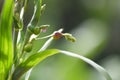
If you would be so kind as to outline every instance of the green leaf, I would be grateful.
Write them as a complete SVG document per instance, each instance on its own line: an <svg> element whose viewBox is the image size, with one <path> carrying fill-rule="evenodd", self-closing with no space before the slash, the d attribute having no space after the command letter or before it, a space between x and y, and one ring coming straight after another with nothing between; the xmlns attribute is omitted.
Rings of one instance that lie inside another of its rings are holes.
<svg viewBox="0 0 120 80"><path fill-rule="evenodd" d="M39 63L46 58L55 54L59 52L59 50L55 49L51 49L49 50L45 50L32 55L18 66L14 72L13 75L12 79L14 80L18 80L18 78L19 78L26 72L30 69L35 66Z"/></svg>
<svg viewBox="0 0 120 80"><path fill-rule="evenodd" d="M34 13L32 19L30 23L35 26L36 26L39 20L41 14L41 10L42 0L35 0Z"/></svg>
<svg viewBox="0 0 120 80"><path fill-rule="evenodd" d="M13 0L5 0L4 3L4 4L1 15L0 16L0 80L6 80L8 76L9 71L12 65L13 59L13 54L12 39L12 23L13 9Z"/></svg>
<svg viewBox="0 0 120 80"><path fill-rule="evenodd" d="M93 61L83 56L79 55L78 54L67 51L60 50L54 49L50 49L52 50L47 50L40 52L36 54L31 55L29 58L19 65L15 71L13 76L13 80L17 80L17 78L18 78L23 74L29 70L29 69L33 67L46 58L60 52L61 53L62 53L69 56L73 57L78 58L89 64L95 68L97 70L104 76L106 80L112 80L112 79L108 73L104 68L97 64Z"/></svg>
<svg viewBox="0 0 120 80"><path fill-rule="evenodd" d="M48 57L53 55L59 53L59 52L72 57L78 58L89 64L95 68L97 70L104 76L106 80L112 80L112 79L108 73L104 68L97 64L93 61L83 56L79 55L78 54L67 51L60 50L54 49L50 49L52 50L45 50L40 52L36 54L31 55L31 56L19 65L16 69L13 75L13 80L17 80L20 76L21 78L21 75L28 71L29 69L35 66L40 62Z"/></svg>
<svg viewBox="0 0 120 80"><path fill-rule="evenodd" d="M80 59L85 62L89 64L102 74L105 78L107 80L112 80L112 79L108 72L102 67L93 61L81 55L79 55L75 53L67 51L59 50L59 52L69 56L74 57Z"/></svg>

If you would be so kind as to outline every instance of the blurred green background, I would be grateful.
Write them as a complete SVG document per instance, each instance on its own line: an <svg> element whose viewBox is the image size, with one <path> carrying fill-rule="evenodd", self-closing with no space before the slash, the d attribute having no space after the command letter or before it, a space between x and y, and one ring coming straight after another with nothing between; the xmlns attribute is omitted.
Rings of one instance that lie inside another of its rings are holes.
<svg viewBox="0 0 120 80"><path fill-rule="evenodd" d="M54 42L50 47L51 48L57 48L66 50L78 53L92 59L93 60L107 69L107 70L110 74L112 76L113 80L120 80L120 73L119 75L120 69L120 35L119 37L120 31L120 0L43 0L43 1L47 6L45 12L42 16L41 19L40 24L49 24L52 26L48 29L49 33L53 33L51 32L60 28L64 28L64 32L68 32L73 34L77 39L78 40L74 43L69 42L63 39ZM60 54L49 58L45 60L40 64L36 67L34 69L31 75L30 80L104 80L104 78L94 69L93 68L82 61L77 59L73 58ZM31 8L27 10L30 11ZM32 4L33 3L29 4L32 5Z"/></svg>
<svg viewBox="0 0 120 80"><path fill-rule="evenodd" d="M68 32L73 34L77 39L78 40L74 43L69 42L63 39L57 40L59 41L54 41L50 47L48 48L55 48L62 49L74 52L85 56L92 59L93 60L107 69L107 70L110 74L112 76L113 80L119 80L120 78L120 73L119 75L120 69L120 59L119 55L120 51L120 35L119 37L120 31L120 0L43 0L43 1L47 6L44 14L42 15L41 20L39 24L50 24L51 26L48 30L48 32L43 34L44 35L51 34L54 30L58 30L60 28L64 28L64 32ZM30 77L30 80L104 80L104 78L97 71L87 64L80 60L73 58L60 54L48 58L34 68ZM33 12L33 0L31 0L28 5L27 14L25 15L25 19L24 21L26 25L29 21ZM40 41L38 41L36 46L38 46L33 49L36 50L44 43Z"/></svg>
<svg viewBox="0 0 120 80"><path fill-rule="evenodd" d="M53 42L51 46L48 48L55 48L62 49L74 52L85 56L92 59L93 60L104 67L110 74L112 76L113 80L120 80L120 29L120 0L43 0L43 3L47 4L45 12L41 17L41 20L39 24L50 24L51 26L48 30L48 32L43 34L44 35L50 34L51 33L55 30L57 30L61 28L64 28L64 32L68 32L74 34L72 35L76 37L77 41L74 43L69 42L63 39L58 40ZM48 58L40 63L39 65L34 68L30 77L30 80L104 80L103 76L97 72L97 71L87 64L80 60L66 56L62 54L59 54ZM26 26L32 16L33 10L33 0L30 0L25 17L24 22ZM38 46L40 47L43 43L39 41L35 48L35 50ZM1 5L2 0L0 0L0 7Z"/></svg>

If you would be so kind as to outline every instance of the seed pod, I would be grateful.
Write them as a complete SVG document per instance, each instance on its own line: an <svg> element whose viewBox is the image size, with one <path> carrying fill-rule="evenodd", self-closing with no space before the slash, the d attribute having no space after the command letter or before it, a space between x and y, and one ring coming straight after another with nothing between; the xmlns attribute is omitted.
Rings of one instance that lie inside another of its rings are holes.
<svg viewBox="0 0 120 80"><path fill-rule="evenodd" d="M33 47L32 43L29 43L25 45L24 50L24 51L29 52L32 50L32 45Z"/></svg>
<svg viewBox="0 0 120 80"><path fill-rule="evenodd" d="M38 27L33 27L35 26L31 27L30 25L29 29L32 34L38 35L40 32L40 28Z"/></svg>
<svg viewBox="0 0 120 80"><path fill-rule="evenodd" d="M23 28L22 26L22 22L18 19L20 18L16 18L18 17L13 16L14 26L15 26L15 30L18 30Z"/></svg>
<svg viewBox="0 0 120 80"><path fill-rule="evenodd" d="M34 34L37 35L40 33L40 28L39 27L35 27L34 30Z"/></svg>

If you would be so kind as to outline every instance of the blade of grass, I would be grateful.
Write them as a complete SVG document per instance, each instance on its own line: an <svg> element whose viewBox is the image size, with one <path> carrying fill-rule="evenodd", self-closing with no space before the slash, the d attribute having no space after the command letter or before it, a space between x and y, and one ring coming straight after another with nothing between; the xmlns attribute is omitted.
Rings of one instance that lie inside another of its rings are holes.
<svg viewBox="0 0 120 80"><path fill-rule="evenodd" d="M12 23L13 9L13 0L5 0L4 3L4 4L1 15L0 16L0 80L7 80L7 78L9 74L8 74L10 69L12 65L13 59L13 54L12 39Z"/></svg>
<svg viewBox="0 0 120 80"><path fill-rule="evenodd" d="M73 57L78 58L89 64L95 68L97 70L104 76L106 80L112 80L112 79L108 73L104 68L97 64L93 61L83 56L79 55L78 54L66 51L56 49L53 49L49 50L45 50L40 52L36 54L31 55L29 58L19 65L15 71L13 76L13 80L17 80L18 77L19 79L19 77L30 69L37 65L39 63L43 60L50 56L54 55L58 53L60 53Z"/></svg>
<svg viewBox="0 0 120 80"><path fill-rule="evenodd" d="M14 72L12 78L12 80L19 80L20 77L26 72L30 69L37 65L39 63L43 60L50 56L51 56L59 52L57 49L52 49L48 50L45 50L32 55L18 66Z"/></svg>
<svg viewBox="0 0 120 80"><path fill-rule="evenodd" d="M59 50L60 53L73 57L78 58L89 64L97 70L104 76L106 80L112 80L112 79L108 73L104 68L97 64L93 61L83 56L79 55L75 53L69 52L70 51Z"/></svg>

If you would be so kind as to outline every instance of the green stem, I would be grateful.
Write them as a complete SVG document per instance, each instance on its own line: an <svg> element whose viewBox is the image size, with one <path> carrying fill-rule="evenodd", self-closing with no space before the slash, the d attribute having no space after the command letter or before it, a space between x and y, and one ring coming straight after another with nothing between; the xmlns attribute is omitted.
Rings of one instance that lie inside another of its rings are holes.
<svg viewBox="0 0 120 80"><path fill-rule="evenodd" d="M32 33L31 33L29 29L27 29L24 40L21 46L20 55L19 59L20 58L23 56L24 48L24 47L28 42Z"/></svg>
<svg viewBox="0 0 120 80"><path fill-rule="evenodd" d="M25 0L24 5L24 11L26 11L27 5L29 0Z"/></svg>
<svg viewBox="0 0 120 80"><path fill-rule="evenodd" d="M14 63L16 66L16 62L18 58L17 53L17 41L18 35L18 31L14 29L14 43L13 41L14 45Z"/></svg>

